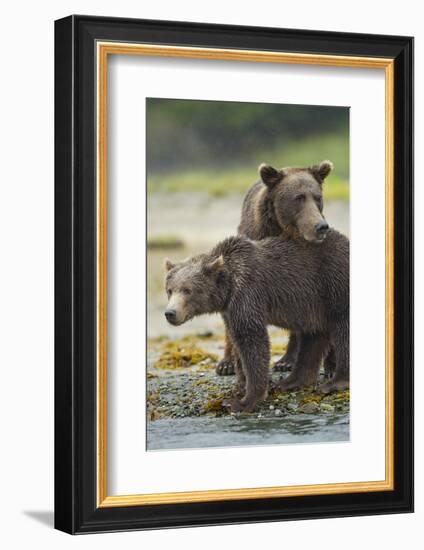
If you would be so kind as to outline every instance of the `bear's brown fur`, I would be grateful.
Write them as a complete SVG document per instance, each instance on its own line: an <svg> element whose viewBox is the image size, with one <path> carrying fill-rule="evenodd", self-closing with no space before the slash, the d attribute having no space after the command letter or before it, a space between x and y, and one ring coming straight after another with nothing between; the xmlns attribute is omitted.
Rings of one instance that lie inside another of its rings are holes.
<svg viewBox="0 0 424 550"><path fill-rule="evenodd" d="M299 239L308 241L317 246L324 240L328 227L323 214L322 184L333 168L332 163L328 160L307 168L298 168L288 167L278 170L269 165L263 164L259 166L260 180L249 189L244 199L238 233L254 240L260 240L273 236L279 236L284 239ZM276 362L274 369L283 371L291 370L296 362L299 351L299 339L295 332L290 335L288 347L284 356ZM230 339L226 338L224 357L217 366L217 373L221 375L234 374L235 368ZM325 368L327 376L331 375L334 368L334 354L330 353L325 362Z"/></svg>
<svg viewBox="0 0 424 550"><path fill-rule="evenodd" d="M253 241L242 236L231 237L218 244L211 252L194 257L177 264L167 261L166 289L169 300L165 313L168 323L179 325L196 316L207 313L221 313L232 342L235 355L239 386L243 395L240 400L235 398L228 404L233 411L251 411L259 401L266 397L268 386L270 350L267 328L270 324L301 333L299 357L294 370L280 385L283 390L317 384L319 364L316 357L321 357L331 344L336 349L336 369L332 380L321 387L323 392L344 389L349 385L349 241L335 230L330 230L320 247L312 247L304 241L283 240L279 237Z"/></svg>
<svg viewBox="0 0 424 550"><path fill-rule="evenodd" d="M320 243L325 237L328 226L323 215L322 183L332 170L332 162L324 161L318 165L307 168L294 168L290 167L279 170L265 164L259 165L259 172L261 179L250 188L245 197L242 208L241 220L238 229L239 234L244 235L253 240L260 240L267 237L278 236L285 238L300 238L313 242Z"/></svg>

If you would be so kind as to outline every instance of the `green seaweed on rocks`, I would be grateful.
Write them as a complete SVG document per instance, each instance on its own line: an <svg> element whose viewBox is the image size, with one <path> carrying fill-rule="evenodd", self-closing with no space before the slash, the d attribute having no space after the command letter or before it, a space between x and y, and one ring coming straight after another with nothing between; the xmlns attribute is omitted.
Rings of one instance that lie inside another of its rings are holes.
<svg viewBox="0 0 424 550"><path fill-rule="evenodd" d="M218 413L225 412L225 409L223 409L223 399L212 399L208 400L204 408L205 412L208 413Z"/></svg>
<svg viewBox="0 0 424 550"><path fill-rule="evenodd" d="M287 346L286 344L278 343L272 343L271 348L271 355L281 355L285 353L287 348Z"/></svg>
<svg viewBox="0 0 424 550"><path fill-rule="evenodd" d="M218 361L218 357L214 354L206 351L192 344L179 341L170 341L165 344L164 349L160 356L154 364L154 367L158 369L174 369L185 368L213 363L214 364Z"/></svg>
<svg viewBox="0 0 424 550"><path fill-rule="evenodd" d="M184 241L180 237L173 235L156 235L149 238L147 242L147 247L150 249L175 249L184 247Z"/></svg>
<svg viewBox="0 0 424 550"><path fill-rule="evenodd" d="M300 401L300 405L305 405L309 403L317 403L317 404L321 402L324 396L323 394L316 393L314 392L313 392L305 394Z"/></svg>
<svg viewBox="0 0 424 550"><path fill-rule="evenodd" d="M333 403L336 402L349 402L350 396L350 392L349 390L346 390L337 392L331 394L327 397L331 399Z"/></svg>

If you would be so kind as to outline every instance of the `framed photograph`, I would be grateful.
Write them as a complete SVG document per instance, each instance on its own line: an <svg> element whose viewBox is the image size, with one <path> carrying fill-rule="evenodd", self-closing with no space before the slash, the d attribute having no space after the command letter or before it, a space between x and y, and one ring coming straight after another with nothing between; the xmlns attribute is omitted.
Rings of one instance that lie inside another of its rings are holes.
<svg viewBox="0 0 424 550"><path fill-rule="evenodd" d="M55 22L55 527L71 534L81 533L405 512L413 510L413 117L413 38L405 37L72 16Z"/></svg>

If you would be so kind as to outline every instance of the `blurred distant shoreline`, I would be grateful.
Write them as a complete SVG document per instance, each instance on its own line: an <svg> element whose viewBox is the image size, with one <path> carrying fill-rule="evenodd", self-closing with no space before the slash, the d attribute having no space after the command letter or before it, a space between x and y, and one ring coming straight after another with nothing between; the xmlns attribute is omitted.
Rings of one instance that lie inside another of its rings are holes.
<svg viewBox="0 0 424 550"><path fill-rule="evenodd" d="M259 179L254 169L238 168L229 168L225 170L213 170L203 169L174 172L167 172L151 174L148 179L148 193L154 194L161 193L202 193L214 197L223 197L233 194L244 195L252 184ZM347 180L340 179L335 175L328 178L323 187L324 201L334 200L349 201L349 185Z"/></svg>

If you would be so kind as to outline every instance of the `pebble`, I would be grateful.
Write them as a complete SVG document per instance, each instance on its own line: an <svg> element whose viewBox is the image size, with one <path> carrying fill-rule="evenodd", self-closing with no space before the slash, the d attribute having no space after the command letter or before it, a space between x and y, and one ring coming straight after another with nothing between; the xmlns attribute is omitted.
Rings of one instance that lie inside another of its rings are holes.
<svg viewBox="0 0 424 550"><path fill-rule="evenodd" d="M320 408L321 411L328 412L334 412L335 410L335 406L327 403L321 403Z"/></svg>
<svg viewBox="0 0 424 550"><path fill-rule="evenodd" d="M308 414L316 413L319 409L319 405L315 402L310 402L306 403L300 407L299 411L303 413Z"/></svg>
<svg viewBox="0 0 424 550"><path fill-rule="evenodd" d="M276 415L274 416L279 416L281 415L281 411L280 409L276 409L274 413Z"/></svg>

